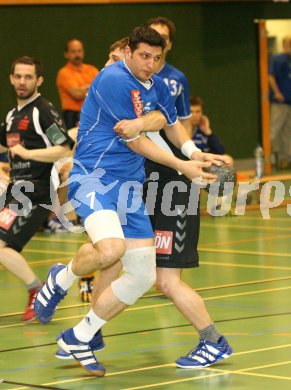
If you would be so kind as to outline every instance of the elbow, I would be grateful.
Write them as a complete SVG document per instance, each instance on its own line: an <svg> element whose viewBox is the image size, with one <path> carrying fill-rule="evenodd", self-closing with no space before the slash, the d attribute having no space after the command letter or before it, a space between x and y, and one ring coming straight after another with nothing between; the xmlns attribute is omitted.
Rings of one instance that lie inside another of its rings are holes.
<svg viewBox="0 0 291 390"><path fill-rule="evenodd" d="M164 115L162 113L161 115L160 122L161 120L160 127L161 129L165 127L167 125L167 121Z"/></svg>

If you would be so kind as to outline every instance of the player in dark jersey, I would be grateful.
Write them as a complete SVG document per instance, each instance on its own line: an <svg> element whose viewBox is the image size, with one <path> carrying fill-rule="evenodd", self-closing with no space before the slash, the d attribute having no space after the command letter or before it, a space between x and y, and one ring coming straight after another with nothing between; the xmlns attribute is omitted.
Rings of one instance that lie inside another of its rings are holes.
<svg viewBox="0 0 291 390"><path fill-rule="evenodd" d="M182 272L184 268L199 267L199 260L197 248L198 243L200 223L199 214L199 203L197 202L196 214L188 211L194 206L189 200L191 192L193 196L193 185L185 176L174 170L151 161L146 160L146 172L145 197L148 189L153 183L150 178L154 171L159 174L157 196L154 213L150 217L155 232L156 242L156 254L157 276L156 287L174 303L178 309L196 328L200 337L200 343L185 356L176 359L176 365L181 368L196 368L209 366L231 355L232 351L224 337L220 334L212 320L200 295L192 288L182 281ZM156 30L166 40L166 45L157 74L161 77L168 86L177 111L178 118L192 138L191 131L191 119L189 89L186 77L181 71L166 62L166 56L171 49L176 26L169 19L162 17L149 19L147 25ZM155 142L160 146L164 145L170 149L175 156L185 159L180 149L176 148L169 140L164 131L157 133L152 133L155 137ZM177 211L171 215L165 215L162 206L163 195L168 192L171 187L173 189L172 206ZM199 189L197 188L197 200Z"/></svg>
<svg viewBox="0 0 291 390"><path fill-rule="evenodd" d="M3 266L23 282L27 287L29 295L28 304L22 317L23 321L32 321L35 317L33 306L36 295L42 283L20 253L26 243L30 240L47 216L49 210L39 205L44 204L50 205L51 183L58 178L57 172L53 173L53 162L60 158L70 154L70 146L74 143L68 136L62 120L55 108L38 93L38 87L43 83L42 68L41 63L30 57L21 57L13 63L10 76L10 81L15 90L17 98L17 106L8 112L5 121L1 123L0 132L0 152L8 149L10 166L10 182L7 189L7 193L1 195L2 200L0 216L0 261Z"/></svg>

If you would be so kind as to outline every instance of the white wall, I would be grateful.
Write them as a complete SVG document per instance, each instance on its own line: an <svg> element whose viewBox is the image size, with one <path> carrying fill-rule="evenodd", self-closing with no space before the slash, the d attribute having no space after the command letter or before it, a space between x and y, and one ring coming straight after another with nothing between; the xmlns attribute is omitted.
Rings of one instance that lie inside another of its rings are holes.
<svg viewBox="0 0 291 390"><path fill-rule="evenodd" d="M267 20L266 23L267 33L268 37L277 37L275 49L277 53L282 51L282 39L287 35L291 35L291 20L289 19L276 19L272 20Z"/></svg>

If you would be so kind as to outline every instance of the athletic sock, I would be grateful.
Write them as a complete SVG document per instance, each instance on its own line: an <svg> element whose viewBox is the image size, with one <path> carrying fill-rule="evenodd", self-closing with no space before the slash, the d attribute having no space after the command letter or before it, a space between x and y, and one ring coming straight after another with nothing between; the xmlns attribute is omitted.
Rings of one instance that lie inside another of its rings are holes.
<svg viewBox="0 0 291 390"><path fill-rule="evenodd" d="M27 288L28 290L41 288L43 284L41 280L37 277L33 280L33 282L28 285L27 284Z"/></svg>
<svg viewBox="0 0 291 390"><path fill-rule="evenodd" d="M219 343L219 339L221 338L221 334L218 331L214 323L213 323L201 330L199 330L200 338L203 339L207 340L214 343Z"/></svg>
<svg viewBox="0 0 291 390"><path fill-rule="evenodd" d="M91 309L83 320L73 328L74 333L77 339L83 342L89 342L100 328L107 322L99 317L94 313L93 309Z"/></svg>
<svg viewBox="0 0 291 390"><path fill-rule="evenodd" d="M65 291L67 291L69 288L78 277L72 271L72 261L56 275L56 283Z"/></svg>

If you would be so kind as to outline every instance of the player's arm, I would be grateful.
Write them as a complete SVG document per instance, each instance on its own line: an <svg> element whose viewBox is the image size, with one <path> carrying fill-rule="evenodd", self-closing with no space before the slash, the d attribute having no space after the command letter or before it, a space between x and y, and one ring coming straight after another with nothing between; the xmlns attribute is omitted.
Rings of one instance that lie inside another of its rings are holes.
<svg viewBox="0 0 291 390"><path fill-rule="evenodd" d="M90 84L85 84L79 87L73 77L69 74L67 74L66 70L62 70L58 72L57 80L57 84L58 88L63 88L73 99L78 100L82 100L85 98L90 86Z"/></svg>
<svg viewBox="0 0 291 390"><path fill-rule="evenodd" d="M190 138L192 135L192 130L191 119L189 118L185 118L187 119L180 119L181 126L182 125L185 129Z"/></svg>
<svg viewBox="0 0 291 390"><path fill-rule="evenodd" d="M67 89L67 91L71 97L72 97L76 100L82 100L85 98L90 86L90 84L84 84L84 85L77 87L72 87Z"/></svg>
<svg viewBox="0 0 291 390"><path fill-rule="evenodd" d="M71 155L71 149L68 144L64 145L58 145L47 148L33 149L27 149L21 145L18 144L8 149L13 158L17 155L21 157L22 159L27 160L32 160L47 163L52 163L63 157L67 157Z"/></svg>
<svg viewBox="0 0 291 390"><path fill-rule="evenodd" d="M125 119L118 122L114 128L114 131L118 133L122 138L129 138L129 139L137 137L142 131L158 131L164 127L166 123L166 119L162 113L158 110L154 110L138 118L130 120Z"/></svg>
<svg viewBox="0 0 291 390"><path fill-rule="evenodd" d="M143 135L140 135L140 137L134 140L127 143L128 147L135 152L155 162L169 167L182 173L191 180L192 180L198 177L204 182L210 183L215 181L216 177L215 175L204 172L203 168L209 167L212 163L197 161L186 161L179 159L161 148L152 141Z"/></svg>
<svg viewBox="0 0 291 390"><path fill-rule="evenodd" d="M198 161L210 162L220 166L223 163L229 165L231 162L228 156L218 155L210 153L206 153L202 152L199 148L197 148L193 140L189 136L184 128L178 120L174 125L170 126L165 126L164 130L167 137L176 147L180 149L183 154L190 159Z"/></svg>
<svg viewBox="0 0 291 390"><path fill-rule="evenodd" d="M0 153L3 153L7 151L7 147L4 146L0 144Z"/></svg>
<svg viewBox="0 0 291 390"><path fill-rule="evenodd" d="M276 81L276 79L273 74L269 74L268 79L270 87L274 94L274 98L279 102L284 102L285 99L280 90Z"/></svg>

